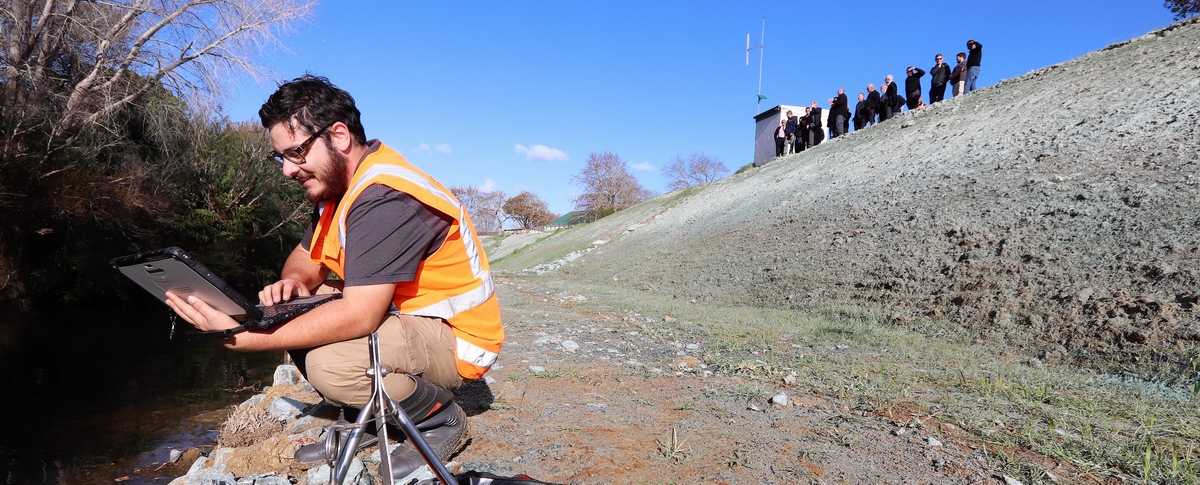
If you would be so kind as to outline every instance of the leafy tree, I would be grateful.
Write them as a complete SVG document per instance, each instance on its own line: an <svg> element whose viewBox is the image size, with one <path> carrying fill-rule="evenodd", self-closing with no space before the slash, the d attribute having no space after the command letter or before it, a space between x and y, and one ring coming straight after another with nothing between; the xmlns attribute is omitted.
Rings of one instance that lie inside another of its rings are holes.
<svg viewBox="0 0 1200 485"><path fill-rule="evenodd" d="M682 189L695 185L707 183L714 181L724 174L729 172L728 168L718 159L701 153L691 153L686 160L680 156L676 156L674 160L663 168L663 174L667 178L669 189L674 190Z"/></svg>
<svg viewBox="0 0 1200 485"><path fill-rule="evenodd" d="M611 152L591 153L580 172L570 178L571 182L583 187L583 193L572 201L577 210L587 211L593 219L636 205L652 196L652 192L644 187L627 171L626 162L617 155Z"/></svg>
<svg viewBox="0 0 1200 485"><path fill-rule="evenodd" d="M450 187L449 189L467 209L468 214L476 229L481 234L493 234L499 232L505 219L503 205L507 195L501 191L487 191L478 186L467 185Z"/></svg>
<svg viewBox="0 0 1200 485"><path fill-rule="evenodd" d="M118 283L96 272L110 270L96 263L126 251L164 242L178 245L185 230L226 231L225 242L251 243L243 230L265 230L258 241L279 246L282 237L296 237L295 225L285 223L296 209L286 194L271 194L268 186L242 177L259 176L245 166L262 161L220 146L223 142L264 148L260 128L251 135L221 120L214 121L202 107L214 105L223 85L238 74L260 72L251 59L297 21L305 19L316 0L114 0L106 2L63 0L0 0L0 302L29 302L34 295L54 299L101 298ZM184 224L202 208L231 225ZM250 185L214 192L224 182Z"/></svg>
<svg viewBox="0 0 1200 485"><path fill-rule="evenodd" d="M1176 20L1180 20L1195 14L1200 13L1200 0L1166 0L1164 6L1174 13Z"/></svg>
<svg viewBox="0 0 1200 485"><path fill-rule="evenodd" d="M503 209L508 216L519 224L522 229L532 229L542 227L549 223L559 216L549 211L547 203L531 192L525 191L505 201Z"/></svg>

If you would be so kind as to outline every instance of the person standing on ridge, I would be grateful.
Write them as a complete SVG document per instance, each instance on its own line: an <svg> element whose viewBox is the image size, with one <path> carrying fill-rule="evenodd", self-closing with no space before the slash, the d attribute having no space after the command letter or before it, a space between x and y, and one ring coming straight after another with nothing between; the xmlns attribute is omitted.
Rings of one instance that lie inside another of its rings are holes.
<svg viewBox="0 0 1200 485"><path fill-rule="evenodd" d="M780 121L780 126L775 130L774 137L776 148L776 157L781 157L785 155L786 151L786 144L788 137L786 130L787 120L782 118Z"/></svg>
<svg viewBox="0 0 1200 485"><path fill-rule="evenodd" d="M932 104L943 100L947 82L950 81L951 71L948 65L943 62L943 57L940 53L935 55L935 65L929 71L931 78L930 99L929 103Z"/></svg>
<svg viewBox="0 0 1200 485"><path fill-rule="evenodd" d="M966 54L961 52L956 55L957 63L951 74L950 81L953 87L953 96L956 97L961 96L964 92L966 77Z"/></svg>
<svg viewBox="0 0 1200 485"><path fill-rule="evenodd" d="M799 121L798 117L794 116L792 111L788 110L786 114L786 132L787 136L785 152L792 153L799 153L797 148L799 135L797 131L799 127Z"/></svg>
<svg viewBox="0 0 1200 485"><path fill-rule="evenodd" d="M968 53L966 67L967 71L966 83L964 93L968 93L973 92L976 88L976 82L980 72L981 59L982 55L982 44L974 40L967 40Z"/></svg>
<svg viewBox="0 0 1200 485"><path fill-rule="evenodd" d="M910 65L907 69L906 86L907 106L910 111L918 107L920 100L922 88L921 87L920 78L924 76L925 71L919 68Z"/></svg>
<svg viewBox="0 0 1200 485"><path fill-rule="evenodd" d="M868 84L867 89L868 93L866 97L866 107L867 111L864 126L870 126L876 123L876 115L880 108L880 93L875 88L874 84Z"/></svg>

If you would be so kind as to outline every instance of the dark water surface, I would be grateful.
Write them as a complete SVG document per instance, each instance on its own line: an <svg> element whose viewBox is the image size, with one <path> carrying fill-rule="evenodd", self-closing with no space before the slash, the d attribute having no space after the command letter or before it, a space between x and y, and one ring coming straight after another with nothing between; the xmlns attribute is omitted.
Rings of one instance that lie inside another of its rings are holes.
<svg viewBox="0 0 1200 485"><path fill-rule="evenodd" d="M195 446L210 451L220 419L197 419L198 415L239 403L271 383L274 367L282 361L283 352L247 354L230 351L211 341L187 341L178 335L191 327L181 321L175 340L168 340L169 319L167 307L150 302L140 307L104 308L68 308L34 312L0 312L0 439L0 484L167 484L171 478L152 472L173 448L182 451Z"/></svg>

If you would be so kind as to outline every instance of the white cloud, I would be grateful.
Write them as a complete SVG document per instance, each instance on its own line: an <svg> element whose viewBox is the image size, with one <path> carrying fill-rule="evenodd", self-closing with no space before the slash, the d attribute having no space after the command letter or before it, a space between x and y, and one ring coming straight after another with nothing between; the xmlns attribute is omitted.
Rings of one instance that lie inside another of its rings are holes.
<svg viewBox="0 0 1200 485"><path fill-rule="evenodd" d="M495 181L491 179L486 179L483 185L479 187L483 192L490 193L494 191L497 185Z"/></svg>
<svg viewBox="0 0 1200 485"><path fill-rule="evenodd" d="M445 143L438 144L432 147L426 143L421 143L415 150L416 153L429 153L436 152L444 154L451 154L452 151L450 146Z"/></svg>
<svg viewBox="0 0 1200 485"><path fill-rule="evenodd" d="M568 154L560 150L542 145L535 145L528 148L520 144L515 144L515 153L526 155L527 160L558 161L564 161L568 159Z"/></svg>
<svg viewBox="0 0 1200 485"><path fill-rule="evenodd" d="M638 171L646 171L653 170L656 168L647 161L643 161L643 162L636 164L631 165L630 167Z"/></svg>

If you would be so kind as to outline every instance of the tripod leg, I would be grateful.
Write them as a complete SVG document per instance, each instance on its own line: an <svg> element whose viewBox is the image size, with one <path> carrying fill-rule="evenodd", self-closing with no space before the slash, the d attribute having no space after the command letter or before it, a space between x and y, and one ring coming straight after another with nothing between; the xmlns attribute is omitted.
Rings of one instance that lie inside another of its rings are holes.
<svg viewBox="0 0 1200 485"><path fill-rule="evenodd" d="M357 417L355 425L351 431L349 437L343 445L331 471L331 482L335 485L341 485L345 479L362 438L365 427L370 420L377 415L380 408L373 399L365 405ZM386 443L385 434L380 433L380 443Z"/></svg>
<svg viewBox="0 0 1200 485"><path fill-rule="evenodd" d="M373 331L369 336L371 363L368 373L372 378L373 390L370 405L378 410L379 445L381 457L379 474L384 483L394 483L391 473L392 465L387 448L385 417L394 416L397 424L417 450L425 462L444 485L456 485L457 482L441 462L420 433L412 421L395 400L388 395L383 384L383 378L386 372L381 366L377 334Z"/></svg>

